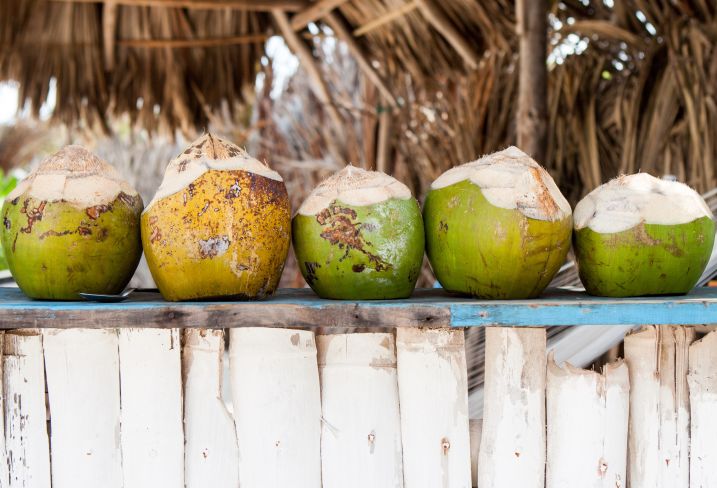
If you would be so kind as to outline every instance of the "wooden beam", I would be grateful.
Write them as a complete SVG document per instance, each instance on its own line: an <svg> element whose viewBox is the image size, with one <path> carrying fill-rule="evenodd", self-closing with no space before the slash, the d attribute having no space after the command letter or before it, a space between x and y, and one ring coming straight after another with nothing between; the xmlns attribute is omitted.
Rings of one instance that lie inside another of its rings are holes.
<svg viewBox="0 0 717 488"><path fill-rule="evenodd" d="M220 1L202 0L51 0L49 1L75 3L89 3L93 4L106 3L109 1L116 1L117 5L152 7L177 8L183 8L199 10L218 10L227 9L253 11L270 11L274 9L278 9L286 11L299 11L305 9L307 2L304 0L224 0Z"/></svg>
<svg viewBox="0 0 717 488"><path fill-rule="evenodd" d="M376 170L385 173L391 173L393 168L390 167L392 150L391 138L393 133L392 129L393 123L393 116L391 112L384 110L379 116L378 139L376 153Z"/></svg>
<svg viewBox="0 0 717 488"><path fill-rule="evenodd" d="M546 60L547 44L547 0L516 0L517 32L519 39L519 81L517 119L516 123L518 148L531 155L539 164L545 164L545 157L547 149L547 123L548 119L547 98L547 64Z"/></svg>
<svg viewBox="0 0 717 488"><path fill-rule="evenodd" d="M241 36L214 38L192 39L124 39L117 41L118 45L125 47L142 48L184 48L205 47L235 45L243 44L260 43L266 41L269 36L264 34L254 34Z"/></svg>
<svg viewBox="0 0 717 488"><path fill-rule="evenodd" d="M432 0L416 0L420 10L424 17L448 42L460 55L471 69L477 69L479 60L477 55L471 46L466 40L455 28L450 21L440 9L434 4Z"/></svg>
<svg viewBox="0 0 717 488"><path fill-rule="evenodd" d="M291 19L291 27L295 30L300 30L306 27L311 22L313 22L323 17L342 4L349 0L318 0L302 11L294 15Z"/></svg>
<svg viewBox="0 0 717 488"><path fill-rule="evenodd" d="M401 17L404 16L418 7L417 0L412 0L411 2L407 3L396 9L390 11L354 30L353 35L357 37L367 34L367 33L376 29Z"/></svg>
<svg viewBox="0 0 717 488"><path fill-rule="evenodd" d="M339 135L343 134L344 121L338 111L332 102L328 87L323 78L313 56L310 49L292 28L286 12L279 9L273 9L271 13L279 30L291 51L299 58L301 65L306 71L312 83L310 85L314 93L323 105L333 122Z"/></svg>
<svg viewBox="0 0 717 488"><path fill-rule="evenodd" d="M331 11L322 18L326 23L334 32L337 38L345 43L351 53L356 60L359 67L365 75L376 87L382 95L392 107L397 107L397 102L379 74L374 69L364 55L362 50L354 38L339 17Z"/></svg>
<svg viewBox="0 0 717 488"><path fill-rule="evenodd" d="M117 20L117 14L118 6L116 1L108 1L104 4L102 14L103 34L104 62L105 70L109 72L114 69L115 61L115 40Z"/></svg>
<svg viewBox="0 0 717 488"><path fill-rule="evenodd" d="M28 300L18 288L0 288L0 330L44 328L124 328L129 327L192 328L201 323L212 329L244 327L325 327L332 329L350 327L368 328L425 327L478 327L502 325L507 327L582 326L612 326L666 324L694 325L717 324L717 288L699 287L682 296L615 298L593 297L581 292L549 288L540 298L520 300L485 300L456 297L440 289L416 289L410 298L380 301L333 300L321 299L309 289L281 289L264 301L232 301L230 297L210 302L167 302L155 291L137 291L121 304L109 304L86 301L68 302Z"/></svg>

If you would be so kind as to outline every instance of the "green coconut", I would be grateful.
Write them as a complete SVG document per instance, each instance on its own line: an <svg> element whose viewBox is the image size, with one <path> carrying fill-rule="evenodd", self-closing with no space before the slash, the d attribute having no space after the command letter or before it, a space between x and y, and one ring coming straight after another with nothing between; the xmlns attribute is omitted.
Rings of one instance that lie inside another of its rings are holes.
<svg viewBox="0 0 717 488"><path fill-rule="evenodd" d="M526 154L514 146L472 162L450 169L433 182L424 205L424 217L427 255L436 278L447 291L488 299L512 299L531 298L540 295L564 262L570 246L572 223L571 209L549 174Z"/></svg>
<svg viewBox="0 0 717 488"><path fill-rule="evenodd" d="M139 220L143 206L141 198L112 166L80 146L67 146L47 159L9 194L2 207L3 221L1 240L11 273L22 291L32 299L78 300L80 292L112 294L121 292L133 275L142 253Z"/></svg>
<svg viewBox="0 0 717 488"><path fill-rule="evenodd" d="M424 230L419 205L407 187L388 175L348 166L320 184L302 204L292 222L292 233L295 252L300 269L309 286L321 297L336 299L391 299L408 297L412 293L420 273L424 251Z"/></svg>
<svg viewBox="0 0 717 488"><path fill-rule="evenodd" d="M645 173L618 177L597 188L577 204L575 211L574 246L581 280L587 292L593 295L611 297L682 294L688 293L696 284L708 263L714 243L715 227L710 210L700 195L689 187L679 182L661 180Z"/></svg>

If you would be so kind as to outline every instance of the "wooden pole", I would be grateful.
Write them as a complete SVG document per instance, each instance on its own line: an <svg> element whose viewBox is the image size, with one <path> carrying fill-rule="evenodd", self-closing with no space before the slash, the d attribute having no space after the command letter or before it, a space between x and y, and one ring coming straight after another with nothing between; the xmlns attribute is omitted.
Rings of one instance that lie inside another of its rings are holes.
<svg viewBox="0 0 717 488"><path fill-rule="evenodd" d="M313 331L303 330L249 327L230 330L230 366L232 398L239 451L239 487L244 488L290 487L299 488L321 488L321 461L320 452L321 430L321 404L316 345Z"/></svg>
<svg viewBox="0 0 717 488"><path fill-rule="evenodd" d="M519 87L516 132L517 130L517 144L519 148L530 155L540 164L546 165L548 111L547 110L547 0L516 0L517 32L519 39Z"/></svg>
<svg viewBox="0 0 717 488"><path fill-rule="evenodd" d="M118 46L137 48L147 48L151 49L160 48L187 48L210 47L236 45L260 43L265 42L269 37L264 34L251 34L247 35L228 37L193 39L122 39L117 41Z"/></svg>
<svg viewBox="0 0 717 488"><path fill-rule="evenodd" d="M391 138L393 133L392 129L393 123L393 114L388 110L385 109L379 116L378 141L376 151L376 170L385 173L390 173L392 169L391 158L392 151Z"/></svg>
<svg viewBox="0 0 717 488"><path fill-rule="evenodd" d="M404 481L406 488L463 488L471 486L470 442L467 395L467 374L463 330L402 328L397 328L397 340L398 377L401 414L401 427L403 443Z"/></svg>
<svg viewBox="0 0 717 488"><path fill-rule="evenodd" d="M546 355L546 333L544 328L525 328L487 327L485 334L485 362L484 413L478 470L478 488L504 487L543 488L545 479L546 438L545 425Z"/></svg>
<svg viewBox="0 0 717 488"><path fill-rule="evenodd" d="M365 35L370 32L395 20L402 17L418 8L418 0L413 0L380 16L355 29L352 34L356 37L359 37Z"/></svg>
<svg viewBox="0 0 717 488"><path fill-rule="evenodd" d="M238 467L239 452L233 418L227 409L222 397L222 382L224 347L224 332L220 329L186 329L184 333L182 361L184 389L185 459L185 476L186 488L237 488L239 480Z"/></svg>
<svg viewBox="0 0 717 488"><path fill-rule="evenodd" d="M317 336L322 403L322 433L321 437L322 483L323 488L403 487L401 435L395 347L393 333L350 333Z"/></svg>
<svg viewBox="0 0 717 488"><path fill-rule="evenodd" d="M204 0L49 0L56 2L72 3L99 4L110 2L120 5L150 7L169 8L184 8L192 10L227 10L262 11L267 12L275 9L279 9L283 11L296 11L304 9L308 3L302 0L226 0L222 1Z"/></svg>
<svg viewBox="0 0 717 488"><path fill-rule="evenodd" d="M104 5L102 10L103 38L104 53L105 71L111 71L114 69L115 61L115 41L117 21L117 15L118 5L116 1L107 1Z"/></svg>
<svg viewBox="0 0 717 488"><path fill-rule="evenodd" d="M628 486L632 488L686 488L689 483L689 404L687 380L688 358L688 349L695 336L693 329L679 326L651 326L625 338L625 358L629 368L631 393L630 398L630 408Z"/></svg>
<svg viewBox="0 0 717 488"><path fill-rule="evenodd" d="M349 0L319 0L309 5L305 10L304 10L295 14L291 19L291 27L295 30L300 30L306 27L310 22L314 22L319 19L331 13L331 11Z"/></svg>
<svg viewBox="0 0 717 488"><path fill-rule="evenodd" d="M692 344L689 349L689 367L688 380L690 395L691 422L690 483L690 488L703 488L717 486L717 417L715 408L717 404L717 331L710 333L702 339Z"/></svg>
<svg viewBox="0 0 717 488"><path fill-rule="evenodd" d="M547 471L546 488L570 488L578 486L588 488L607 488L624 487L626 483L629 399L629 382L627 365L621 361L605 366L603 374L573 367L567 364L560 368L551 357L548 361L547 386Z"/></svg>

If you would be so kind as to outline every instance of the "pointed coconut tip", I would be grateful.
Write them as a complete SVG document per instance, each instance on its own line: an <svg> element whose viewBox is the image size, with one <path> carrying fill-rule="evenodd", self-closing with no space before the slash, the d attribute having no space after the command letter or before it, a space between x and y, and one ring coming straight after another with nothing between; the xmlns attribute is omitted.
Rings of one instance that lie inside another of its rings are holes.
<svg viewBox="0 0 717 488"><path fill-rule="evenodd" d="M234 144L211 133L206 133L194 141L179 155L169 163L165 171L164 178L153 199L147 206L145 211L158 201L183 190L209 170L226 171L243 171L251 173L277 181L283 182L282 176L267 165L249 155L247 151Z"/></svg>
<svg viewBox="0 0 717 488"><path fill-rule="evenodd" d="M515 146L511 146L503 150L482 157L477 160L449 169L433 182L431 189L440 189L467 180L480 187L484 197L494 206L507 209L517 209L527 217L538 220L561 221L571 215L571 207L556 185L550 174L528 155Z"/></svg>
<svg viewBox="0 0 717 488"><path fill-rule="evenodd" d="M64 147L41 162L35 173L38 174L54 174L63 173L75 177L91 175L117 175L117 171L111 165L94 154L81 145L69 145Z"/></svg>
<svg viewBox="0 0 717 488"><path fill-rule="evenodd" d="M41 162L39 166L8 195L7 199L12 200L24 194L37 199L49 202L64 201L81 208L86 208L111 202L121 193L136 197L137 192L119 173L114 167L81 145L70 145L64 147Z"/></svg>
<svg viewBox="0 0 717 488"><path fill-rule="evenodd" d="M622 175L596 188L577 204L574 215L574 225L576 230L588 227L597 233L615 233L630 229L640 224L679 225L704 217L712 217L712 213L704 200L695 190L680 182L663 180L646 173L638 173L631 175Z"/></svg>
<svg viewBox="0 0 717 488"><path fill-rule="evenodd" d="M296 213L309 216L316 215L337 200L345 204L353 206L365 206L377 204L393 198L406 200L412 196L409 188L398 180L384 173L375 171L368 171L351 165L347 166L323 181L313 190Z"/></svg>

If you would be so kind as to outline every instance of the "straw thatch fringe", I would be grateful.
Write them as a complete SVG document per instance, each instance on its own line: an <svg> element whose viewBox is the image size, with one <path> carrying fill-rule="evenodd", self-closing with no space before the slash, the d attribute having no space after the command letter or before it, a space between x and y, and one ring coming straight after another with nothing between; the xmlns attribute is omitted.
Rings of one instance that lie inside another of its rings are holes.
<svg viewBox="0 0 717 488"><path fill-rule="evenodd" d="M483 2L445 1L364 0L351 2L327 1L287 16L293 30L310 18L320 24L329 7L335 6L331 18L345 27L345 33L361 31L351 50L362 55L361 69L370 78L351 72L345 81L335 68L336 56L326 58L318 41L332 35L330 30L313 28L312 55L330 93L319 102L307 91L293 93L302 99L290 115L300 120L316 109L315 127L301 126L291 141L303 133L312 149L307 161L331 161L332 168L348 160L374 165L377 122L386 105L375 94L375 84L399 103L391 112L389 145L382 144L382 161L422 196L429 182L444 169L514 142L518 68L515 9L513 0ZM559 55L550 57L548 151L544 163L573 201L603 181L622 172L671 173L703 192L715 185L717 106L713 81L717 72L717 7L707 2L653 2L626 0L609 7L600 1L567 0L552 3L549 48ZM260 40L277 31L267 11L137 7L118 2L101 4L29 0L0 0L0 79L15 79L21 83L21 99L30 101L35 111L47 98L50 79L57 80L55 120L107 132L110 117L128 112L134 124L152 131L202 131L221 111L226 117L242 116L248 86L254 83L264 47ZM286 142L269 139L263 143L275 158L304 161L295 151L281 151ZM203 41L204 47L146 47L147 40ZM345 140L329 136L332 125L344 124ZM116 33L113 45L108 46L107 26ZM256 36L257 42L236 42ZM359 147L362 159L352 159ZM254 119L267 124L265 116ZM256 127L264 135L269 129Z"/></svg>

